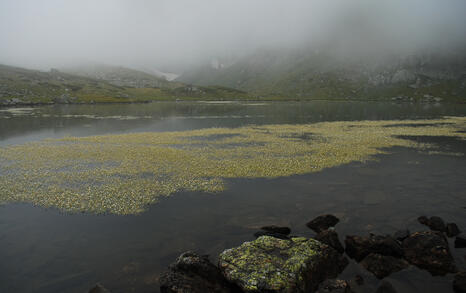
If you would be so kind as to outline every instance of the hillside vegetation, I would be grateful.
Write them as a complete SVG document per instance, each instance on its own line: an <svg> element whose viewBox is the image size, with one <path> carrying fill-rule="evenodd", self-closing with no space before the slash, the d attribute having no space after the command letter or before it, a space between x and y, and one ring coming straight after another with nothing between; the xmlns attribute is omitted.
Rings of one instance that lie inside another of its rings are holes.
<svg viewBox="0 0 466 293"><path fill-rule="evenodd" d="M0 105L42 104L47 103L85 103L134 102L146 102L160 100L192 99L199 100L226 99L243 99L249 97L245 92L220 86L194 86L176 82L170 82L151 75L133 70L121 68L113 73L109 72L101 78L94 78L62 72L54 69L49 72L37 71L3 65L0 65Z"/></svg>

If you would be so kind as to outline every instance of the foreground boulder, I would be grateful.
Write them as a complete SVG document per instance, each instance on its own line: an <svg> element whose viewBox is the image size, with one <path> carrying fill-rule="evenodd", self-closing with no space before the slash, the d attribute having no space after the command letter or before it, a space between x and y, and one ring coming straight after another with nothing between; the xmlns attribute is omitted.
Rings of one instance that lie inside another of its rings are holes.
<svg viewBox="0 0 466 293"><path fill-rule="evenodd" d="M209 292L224 293L243 292L236 286L228 282L217 267L210 262L206 256L200 256L193 252L186 252L179 256L175 263L170 266L168 271L161 275L160 280L160 289L162 293L200 293Z"/></svg>
<svg viewBox="0 0 466 293"><path fill-rule="evenodd" d="M342 256L334 249L314 239L299 237L285 240L267 236L262 236L255 240L244 243L239 247L226 250L219 255L219 266L228 280L236 284L245 292L315 292L319 284L326 279L335 277L348 265L348 260Z"/></svg>
<svg viewBox="0 0 466 293"><path fill-rule="evenodd" d="M405 257L410 263L428 271L433 275L444 275L447 273L451 273L456 272L456 269L453 258L449 250L448 242L442 233L434 231L427 231L425 232L417 232L412 234L403 241L403 246Z"/></svg>
<svg viewBox="0 0 466 293"><path fill-rule="evenodd" d="M324 215L319 216L312 220L307 223L306 226L311 229L317 233L326 230L331 227L333 227L339 222L338 218L332 215L328 214Z"/></svg>
<svg viewBox="0 0 466 293"><path fill-rule="evenodd" d="M388 276L393 273L407 268L409 264L406 260L389 256L371 253L362 260L360 264L367 270L373 273L377 278L382 279Z"/></svg>
<svg viewBox="0 0 466 293"><path fill-rule="evenodd" d="M403 256L403 250L400 242L389 236L379 236L375 235L365 236L352 236L350 235L345 237L346 252L349 256L359 262L363 259L368 255L372 253L388 256L398 257L399 258Z"/></svg>

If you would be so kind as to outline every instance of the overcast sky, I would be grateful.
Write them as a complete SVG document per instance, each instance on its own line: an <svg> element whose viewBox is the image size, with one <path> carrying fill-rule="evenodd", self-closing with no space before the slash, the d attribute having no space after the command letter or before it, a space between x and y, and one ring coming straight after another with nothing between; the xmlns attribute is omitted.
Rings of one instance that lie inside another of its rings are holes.
<svg viewBox="0 0 466 293"><path fill-rule="evenodd" d="M217 56L246 54L259 48L288 47L292 48L329 47L343 51L354 52L368 50L401 53L424 51L448 50L463 46L466 40L466 0L228 0L25 0L0 0L0 63L39 68L59 67L72 62L97 62L122 65L149 66L168 68L172 65L189 65L203 59Z"/></svg>

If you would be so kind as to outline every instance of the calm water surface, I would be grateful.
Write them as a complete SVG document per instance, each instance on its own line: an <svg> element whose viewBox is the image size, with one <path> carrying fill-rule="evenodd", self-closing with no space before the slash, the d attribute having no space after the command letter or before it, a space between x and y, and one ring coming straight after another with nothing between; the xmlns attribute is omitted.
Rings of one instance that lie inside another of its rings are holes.
<svg viewBox="0 0 466 293"><path fill-rule="evenodd" d="M272 179L241 179L229 180L227 190L219 194L193 193L182 192L163 200L140 215L130 216L67 214L57 210L16 203L0 206L0 292L86 292L95 282L100 282L113 292L158 292L158 276L182 251L191 250L210 255L212 260L223 250L253 239L252 234L261 226L271 224L291 226L294 235L312 236L313 232L305 227L305 222L322 213L333 213L342 220L336 227L341 239L348 234L390 233L406 227L413 231L426 229L415 220L420 215L438 215L466 230L466 156L427 155L405 148L391 149L391 154L378 156L378 160L364 164L355 163L325 170L319 173ZM168 131L196 129L210 127L236 127L255 124L309 123L323 121L438 118L446 115L466 116L466 105L450 104L407 104L364 102L290 102L264 103L223 103L175 102L125 105L68 105L13 109L0 109L0 146L8 145L49 138L149 131ZM453 292L451 284L452 276L432 277L429 273L411 267L388 277L399 292ZM353 261L342 274L341 278L350 278L359 273L366 279L366 285L357 292L372 292L379 282ZM466 153L466 142L451 138L420 137L411 139L441 144L444 151ZM459 269L466 269L466 250L455 249L450 245Z"/></svg>

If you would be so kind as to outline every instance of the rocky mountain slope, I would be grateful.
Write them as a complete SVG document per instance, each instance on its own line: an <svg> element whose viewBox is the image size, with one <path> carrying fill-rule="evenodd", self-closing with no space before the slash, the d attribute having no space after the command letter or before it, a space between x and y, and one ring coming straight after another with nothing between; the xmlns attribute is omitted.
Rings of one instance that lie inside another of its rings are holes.
<svg viewBox="0 0 466 293"><path fill-rule="evenodd" d="M263 50L241 58L230 64L223 66L215 66L208 64L183 73L177 80L183 82L204 85L215 84L234 88L250 92L257 97L270 97L304 99L366 99L421 100L439 100L466 101L466 58L459 56L442 57L429 55L401 57L367 58L362 59L338 57L322 52L271 50Z"/></svg>

